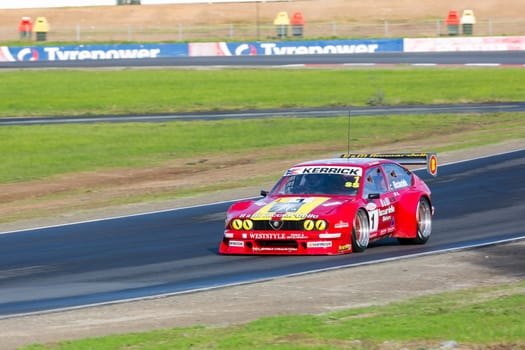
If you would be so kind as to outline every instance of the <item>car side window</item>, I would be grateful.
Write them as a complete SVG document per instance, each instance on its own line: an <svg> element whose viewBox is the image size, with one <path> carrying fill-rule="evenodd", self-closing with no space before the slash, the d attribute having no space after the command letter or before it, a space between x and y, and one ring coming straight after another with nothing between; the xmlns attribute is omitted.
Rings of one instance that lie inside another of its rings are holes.
<svg viewBox="0 0 525 350"><path fill-rule="evenodd" d="M368 169L365 173L363 196L365 198L367 198L369 194L374 193L382 194L388 192L388 187L383 173L379 167L373 167L375 168Z"/></svg>
<svg viewBox="0 0 525 350"><path fill-rule="evenodd" d="M412 177L410 171L402 167L397 164L383 164L383 168L388 180L389 185L392 190L397 190L409 187L411 185Z"/></svg>

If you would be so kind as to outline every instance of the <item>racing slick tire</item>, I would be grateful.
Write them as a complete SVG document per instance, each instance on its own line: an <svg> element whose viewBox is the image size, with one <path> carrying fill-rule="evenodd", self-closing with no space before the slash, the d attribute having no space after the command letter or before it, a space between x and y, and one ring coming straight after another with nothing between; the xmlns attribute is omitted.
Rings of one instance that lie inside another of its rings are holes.
<svg viewBox="0 0 525 350"><path fill-rule="evenodd" d="M360 209L357 213L354 220L351 237L352 252L363 252L367 247L369 242L370 236L370 226L368 216L364 210Z"/></svg>
<svg viewBox="0 0 525 350"><path fill-rule="evenodd" d="M425 244L431 236L432 228L432 210L429 202L427 198L422 197L419 201L417 206L416 213L416 223L417 233L415 238L398 238L398 241L402 244Z"/></svg>

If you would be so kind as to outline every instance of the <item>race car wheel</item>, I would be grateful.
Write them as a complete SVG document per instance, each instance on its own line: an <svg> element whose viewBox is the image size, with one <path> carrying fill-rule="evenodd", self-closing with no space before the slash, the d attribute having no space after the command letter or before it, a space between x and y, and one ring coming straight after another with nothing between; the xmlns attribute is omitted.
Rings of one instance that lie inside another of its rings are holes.
<svg viewBox="0 0 525 350"><path fill-rule="evenodd" d="M367 215L365 211L361 209L357 213L354 220L351 239L352 249L353 252L363 252L367 247L369 242L370 234L370 226Z"/></svg>
<svg viewBox="0 0 525 350"><path fill-rule="evenodd" d="M432 210L429 201L425 198L421 198L418 203L416 211L416 216L417 234L415 238L411 239L406 239L400 238L398 239L400 243L404 243L423 244L427 242L430 237L432 230Z"/></svg>

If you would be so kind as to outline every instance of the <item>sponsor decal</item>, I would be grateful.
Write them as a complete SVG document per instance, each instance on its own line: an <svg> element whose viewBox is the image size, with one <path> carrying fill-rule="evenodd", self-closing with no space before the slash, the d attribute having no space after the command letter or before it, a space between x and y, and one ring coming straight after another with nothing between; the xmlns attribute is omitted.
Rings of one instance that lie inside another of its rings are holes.
<svg viewBox="0 0 525 350"><path fill-rule="evenodd" d="M248 237L253 240L285 240L287 236L283 233L250 233L249 235L248 233Z"/></svg>
<svg viewBox="0 0 525 350"><path fill-rule="evenodd" d="M341 233L321 233L323 234L319 234L319 238L326 239L336 239L341 237Z"/></svg>
<svg viewBox="0 0 525 350"><path fill-rule="evenodd" d="M244 247L244 242L242 241L238 241L230 240L228 244L231 247Z"/></svg>
<svg viewBox="0 0 525 350"><path fill-rule="evenodd" d="M298 250L297 248L285 247L264 247L258 248L260 247L254 247L253 250L254 252L263 251L284 251L288 252L292 251L296 251Z"/></svg>
<svg viewBox="0 0 525 350"><path fill-rule="evenodd" d="M0 49L0 62L14 62L15 60L15 59L12 55L9 49L9 47L5 46L1 46Z"/></svg>
<svg viewBox="0 0 525 350"><path fill-rule="evenodd" d="M375 203L371 202L367 204L366 207L365 207L367 211L372 211L376 209L377 207L377 205Z"/></svg>
<svg viewBox="0 0 525 350"><path fill-rule="evenodd" d="M408 38L404 39L404 52L419 52L472 51L520 51L525 50L525 36L515 36L511 37L480 37L458 38Z"/></svg>
<svg viewBox="0 0 525 350"><path fill-rule="evenodd" d="M357 167L330 166L325 167L295 167L288 170L285 174L285 176L305 174L336 174L347 175L362 176L362 169Z"/></svg>
<svg viewBox="0 0 525 350"><path fill-rule="evenodd" d="M221 43L217 42L213 42L211 43L190 43L188 47L188 52L190 57L209 56L232 56L226 44L222 42Z"/></svg>
<svg viewBox="0 0 525 350"><path fill-rule="evenodd" d="M47 54L48 60L53 61L100 60L101 59L131 59L152 58L159 57L160 49L157 48L145 49L79 49L69 50L58 47L47 47L43 49Z"/></svg>
<svg viewBox="0 0 525 350"><path fill-rule="evenodd" d="M309 218L314 219L318 217L318 215L311 214L310 212L330 198L324 197L311 197L307 198L297 197L290 197L286 198L279 198L263 207L251 216L251 219L256 220L301 220Z"/></svg>
<svg viewBox="0 0 525 350"><path fill-rule="evenodd" d="M163 57L173 57L188 56L188 44L115 44L111 45L83 45L51 46L17 47L0 47L0 61L72 61L95 60L130 59L143 59Z"/></svg>
<svg viewBox="0 0 525 350"><path fill-rule="evenodd" d="M428 170L431 175L436 176L437 174L437 157L435 154L431 154L428 161Z"/></svg>
<svg viewBox="0 0 525 350"><path fill-rule="evenodd" d="M379 210L379 215L382 216L394 213L395 211L395 207L392 205L390 205L390 206L384 209Z"/></svg>
<svg viewBox="0 0 525 350"><path fill-rule="evenodd" d="M371 39L369 40L336 40L302 41L270 42L241 42L243 43L229 42L193 43L188 43L190 56L248 56L263 55L267 56L280 55L330 54L353 54L383 52L403 52L403 39Z"/></svg>
<svg viewBox="0 0 525 350"><path fill-rule="evenodd" d="M318 242L307 242L307 248L327 248L332 246L332 242L330 241L320 241Z"/></svg>
<svg viewBox="0 0 525 350"><path fill-rule="evenodd" d="M252 44L241 44L236 48L235 53L236 56L248 55L252 56L257 55L257 48Z"/></svg>
<svg viewBox="0 0 525 350"><path fill-rule="evenodd" d="M264 55L294 55L317 54L344 54L367 53L373 53L377 51L379 47L379 45L375 43L365 44L345 44L309 45L299 45L279 46L275 43L260 43Z"/></svg>
<svg viewBox="0 0 525 350"><path fill-rule="evenodd" d="M408 183L404 179L400 181L392 181L392 184L395 189L400 188L407 187L408 185Z"/></svg>
<svg viewBox="0 0 525 350"><path fill-rule="evenodd" d="M344 245L340 245L338 248L339 251L349 250L351 247L351 245L350 244L346 244Z"/></svg>
<svg viewBox="0 0 525 350"><path fill-rule="evenodd" d="M308 237L308 236L301 233L294 233L286 236L286 239L291 239L296 240L307 239Z"/></svg>
<svg viewBox="0 0 525 350"><path fill-rule="evenodd" d="M334 228L338 229L341 228L345 228L349 227L349 223L347 222L339 221L338 223L334 224Z"/></svg>
<svg viewBox="0 0 525 350"><path fill-rule="evenodd" d="M36 49L32 48L23 48L18 52L17 56L17 60L20 61L38 61L39 57L38 51Z"/></svg>
<svg viewBox="0 0 525 350"><path fill-rule="evenodd" d="M335 202L331 202L323 204L323 207L327 207L336 206L343 204L343 202L337 201L333 201Z"/></svg>
<svg viewBox="0 0 525 350"><path fill-rule="evenodd" d="M344 154L340 157L345 158L383 158L390 159L388 158L398 159L421 158L426 159L427 153L421 153L414 152L410 153L366 153L348 154Z"/></svg>

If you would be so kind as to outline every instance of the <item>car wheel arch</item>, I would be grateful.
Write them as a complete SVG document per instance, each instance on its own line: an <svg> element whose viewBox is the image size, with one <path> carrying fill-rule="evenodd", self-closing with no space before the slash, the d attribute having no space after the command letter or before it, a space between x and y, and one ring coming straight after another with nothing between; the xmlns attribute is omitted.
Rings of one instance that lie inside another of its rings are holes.
<svg viewBox="0 0 525 350"><path fill-rule="evenodd" d="M413 220L414 221L410 220L410 226L411 232L415 232L409 236L397 236L399 243L404 244L423 244L427 242L431 235L432 231L432 222L433 210L432 203L429 197L425 195L421 195L416 203L416 206L414 210ZM422 213L419 215L423 215L425 217L418 217L419 212L422 207ZM421 230L422 226L424 231L423 233Z"/></svg>

